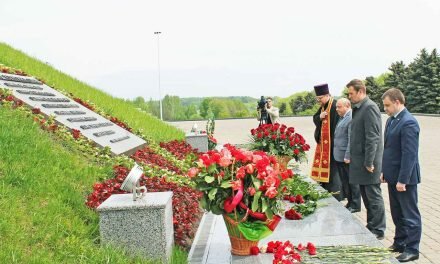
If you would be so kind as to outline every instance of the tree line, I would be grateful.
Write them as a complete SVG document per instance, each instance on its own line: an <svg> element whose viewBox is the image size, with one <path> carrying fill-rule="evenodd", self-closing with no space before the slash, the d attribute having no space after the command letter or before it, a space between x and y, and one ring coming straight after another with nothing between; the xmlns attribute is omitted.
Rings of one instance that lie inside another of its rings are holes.
<svg viewBox="0 0 440 264"><path fill-rule="evenodd" d="M389 68L389 72L376 77L370 76L365 79L365 83L369 97L378 104L382 111L383 107L381 96L388 88L399 88L405 94L406 100L406 106L409 111L416 113L440 114L440 56L435 48L430 53L426 49L422 49L416 58L406 66L402 61L393 62Z"/></svg>

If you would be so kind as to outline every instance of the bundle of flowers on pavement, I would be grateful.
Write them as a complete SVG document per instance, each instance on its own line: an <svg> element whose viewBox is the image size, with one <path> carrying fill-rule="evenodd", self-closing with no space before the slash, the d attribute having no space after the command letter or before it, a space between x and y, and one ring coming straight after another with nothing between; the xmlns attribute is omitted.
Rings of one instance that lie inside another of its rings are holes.
<svg viewBox="0 0 440 264"><path fill-rule="evenodd" d="M196 188L204 193L200 203L204 209L218 215L223 215L226 223L231 240L233 254L246 255L250 254L249 248L237 249L233 245L240 240L253 241L255 245L263 238L271 234L281 219L280 214L284 213L284 205L281 199L285 188L284 181L294 176L291 170L280 171L275 157L260 151L250 151L239 149L230 145L225 145L221 151L210 151L202 155L193 168L189 170L188 174L195 183Z"/></svg>
<svg viewBox="0 0 440 264"><path fill-rule="evenodd" d="M295 132L295 128L285 126L287 125L275 123L277 124L265 124L251 130L250 141L247 148L251 150L260 150L277 157L284 168L290 159L295 159L296 162L302 162L307 160L305 152L311 148L306 142L304 138L301 134Z"/></svg>
<svg viewBox="0 0 440 264"><path fill-rule="evenodd" d="M326 198L331 196L330 193L319 187L319 185L298 175L294 177L286 180L286 194L283 199L293 204L285 213L286 219L295 220L299 220L315 212L318 207L325 205L317 202L321 199Z"/></svg>

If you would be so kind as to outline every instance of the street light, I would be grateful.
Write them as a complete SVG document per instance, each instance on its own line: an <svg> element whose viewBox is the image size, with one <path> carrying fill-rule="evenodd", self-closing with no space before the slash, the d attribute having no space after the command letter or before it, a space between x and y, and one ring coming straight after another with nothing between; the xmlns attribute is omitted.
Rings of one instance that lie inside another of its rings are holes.
<svg viewBox="0 0 440 264"><path fill-rule="evenodd" d="M154 32L155 35L157 35L157 52L158 60L157 58L158 66L158 80L159 98L160 114L160 118L163 122L163 116L162 103L162 99L160 83L160 63L159 42L159 37L161 33L162 32Z"/></svg>

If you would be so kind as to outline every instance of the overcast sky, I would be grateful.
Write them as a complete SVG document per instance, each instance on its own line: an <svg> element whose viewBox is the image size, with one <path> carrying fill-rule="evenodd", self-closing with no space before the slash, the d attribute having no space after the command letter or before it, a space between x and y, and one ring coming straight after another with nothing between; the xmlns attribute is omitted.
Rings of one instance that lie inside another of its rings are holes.
<svg viewBox="0 0 440 264"><path fill-rule="evenodd" d="M332 93L339 94L346 83L353 78L364 78L371 75L376 76L386 71L391 63L398 60L408 63L417 55L421 48L440 48L440 0L362 1L351 0L293 1L247 1L233 0L211 1L207 0L143 1L78 0L74 1L48 0L16 0L12 1L0 0L0 41L7 43L77 78L118 97L131 98L138 96L158 98L158 41L154 31L160 31L160 66L162 94L170 94L182 97L203 96L250 96L257 97L261 95L286 96L298 91L311 90L315 84L328 82Z"/></svg>

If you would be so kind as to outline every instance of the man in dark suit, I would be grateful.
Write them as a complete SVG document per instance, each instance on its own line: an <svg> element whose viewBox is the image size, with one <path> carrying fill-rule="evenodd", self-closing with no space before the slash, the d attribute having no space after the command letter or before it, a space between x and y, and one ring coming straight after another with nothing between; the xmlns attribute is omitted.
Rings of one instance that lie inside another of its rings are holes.
<svg viewBox="0 0 440 264"><path fill-rule="evenodd" d="M361 209L361 198L359 185L349 183L349 164L351 159L350 150L350 139L352 115L352 111L350 101L345 98L339 98L336 104L336 110L340 118L336 126L334 134L334 141L333 152L336 165L342 184L342 188L344 196L347 197L348 202L345 207L352 213L359 212Z"/></svg>
<svg viewBox="0 0 440 264"><path fill-rule="evenodd" d="M353 105L350 141L350 147L351 159L349 168L350 184L359 184L362 198L367 211L367 228L379 239L383 239L386 227L384 203L380 186L381 182L380 177L382 169L382 156L383 152L382 135L382 126L380 110L376 103L369 99L366 93L366 88L361 80L354 79L347 84L349 98Z"/></svg>
<svg viewBox="0 0 440 264"><path fill-rule="evenodd" d="M420 170L418 158L419 138L420 129L417 121L405 107L405 99L403 93L399 90L395 88L391 88L384 93L382 97L385 112L390 116L386 123L385 138L382 173L381 178L382 182L388 183L388 189L392 218L396 227L394 241L391 250L402 253L396 258L401 262L408 262L419 258L419 247L421 236L421 216L417 205L418 201L417 186L420 182Z"/></svg>

